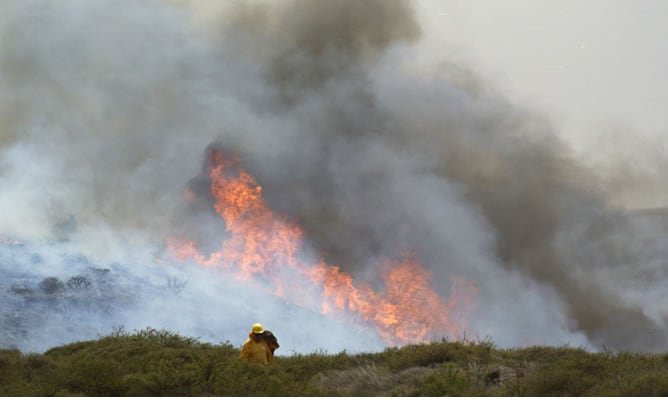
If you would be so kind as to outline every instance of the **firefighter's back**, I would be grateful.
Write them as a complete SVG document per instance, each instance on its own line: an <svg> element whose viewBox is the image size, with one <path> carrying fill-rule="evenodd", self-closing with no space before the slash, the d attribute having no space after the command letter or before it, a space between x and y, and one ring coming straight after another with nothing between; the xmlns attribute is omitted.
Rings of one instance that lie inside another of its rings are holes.
<svg viewBox="0 0 668 400"><path fill-rule="evenodd" d="M250 338L244 343L240 356L240 357L250 363L261 364L267 365L271 363L269 356L271 353L269 350L265 341L261 341L257 342Z"/></svg>

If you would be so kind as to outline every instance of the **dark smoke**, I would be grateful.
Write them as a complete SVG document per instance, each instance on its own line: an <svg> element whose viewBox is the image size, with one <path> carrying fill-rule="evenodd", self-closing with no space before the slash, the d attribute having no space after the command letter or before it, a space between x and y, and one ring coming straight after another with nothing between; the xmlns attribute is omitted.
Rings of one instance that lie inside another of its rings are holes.
<svg viewBox="0 0 668 400"><path fill-rule="evenodd" d="M43 237L69 214L76 218L79 229L69 238L81 251L111 258L139 257L156 249L167 234L177 232L209 245L225 229L207 202L184 205L182 190L189 188L206 198L206 178L197 178L206 147L212 142L239 157L263 187L264 198L277 213L298 220L313 251L360 279L374 279L378 260L411 251L435 274L434 285L447 296L452 276L466 276L480 287L477 310L470 317L472 335L490 336L504 347L545 342L648 351L666 348L666 309L660 306L666 280L662 266L666 229L655 220L629 215L612 206L603 171L590 171L558 137L546 119L509 102L465 68L446 62L424 68L415 62L422 51L420 26L410 1L303 1L230 4L206 25L194 16L203 4L142 1L125 4L106 2L14 2L0 22L2 49L0 53L1 183L0 205L16 212L0 219L0 232L26 237Z"/></svg>

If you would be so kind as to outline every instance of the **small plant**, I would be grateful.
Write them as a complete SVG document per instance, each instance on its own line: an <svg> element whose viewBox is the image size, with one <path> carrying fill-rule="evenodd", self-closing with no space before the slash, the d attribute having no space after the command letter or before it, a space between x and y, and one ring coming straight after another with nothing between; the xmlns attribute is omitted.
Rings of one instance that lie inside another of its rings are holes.
<svg viewBox="0 0 668 400"><path fill-rule="evenodd" d="M154 343L156 343L162 346L171 347L190 347L198 343L197 339L185 337L175 333L164 330L160 330L149 327L135 333L133 336Z"/></svg>
<svg viewBox="0 0 668 400"><path fill-rule="evenodd" d="M174 294L178 296L183 290L187 285L187 281L183 281L178 279L174 277L175 278L168 277L167 280L167 286Z"/></svg>
<svg viewBox="0 0 668 400"><path fill-rule="evenodd" d="M47 277L40 282L39 286L42 291L47 294L51 295L62 291L66 287L58 278L54 277Z"/></svg>
<svg viewBox="0 0 668 400"><path fill-rule="evenodd" d="M112 331L107 335L103 337L107 338L125 338L131 335L128 333L123 325L119 325L121 326L116 326L112 328Z"/></svg>
<svg viewBox="0 0 668 400"><path fill-rule="evenodd" d="M435 372L421 379L417 388L412 395L417 396L461 396L466 395L469 384L469 379L465 372L453 363L447 363Z"/></svg>
<svg viewBox="0 0 668 400"><path fill-rule="evenodd" d="M26 295L30 295L34 293L33 289L25 285L13 285L10 289L11 292L15 294L26 296Z"/></svg>
<svg viewBox="0 0 668 400"><path fill-rule="evenodd" d="M84 289L90 287L91 283L85 276L78 275L72 277L68 280L67 285L70 289Z"/></svg>

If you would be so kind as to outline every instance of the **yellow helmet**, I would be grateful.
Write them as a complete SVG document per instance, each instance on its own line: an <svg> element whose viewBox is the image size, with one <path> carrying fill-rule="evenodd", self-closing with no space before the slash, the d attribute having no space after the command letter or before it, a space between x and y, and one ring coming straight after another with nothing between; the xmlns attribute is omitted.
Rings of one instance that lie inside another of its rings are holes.
<svg viewBox="0 0 668 400"><path fill-rule="evenodd" d="M264 329L262 325L259 323L255 323L252 327L252 333L256 334L260 334L264 333Z"/></svg>

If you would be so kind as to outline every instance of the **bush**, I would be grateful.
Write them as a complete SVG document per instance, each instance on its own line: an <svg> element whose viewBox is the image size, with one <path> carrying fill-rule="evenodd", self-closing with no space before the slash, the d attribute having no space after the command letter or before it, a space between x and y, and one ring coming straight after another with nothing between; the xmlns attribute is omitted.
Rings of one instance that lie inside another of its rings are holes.
<svg viewBox="0 0 668 400"><path fill-rule="evenodd" d="M386 367L368 363L347 369L330 371L327 373L321 373L317 375L311 380L311 384L327 395L330 396L372 396L379 393L383 393L387 388L395 386L397 379Z"/></svg>
<svg viewBox="0 0 668 400"><path fill-rule="evenodd" d="M400 348L393 348L387 349L382 353L381 357L388 365L391 370L396 371L415 366L429 366L466 358L460 344L442 341L429 344L410 345Z"/></svg>
<svg viewBox="0 0 668 400"><path fill-rule="evenodd" d="M54 277L47 277L40 282L39 286L42 291L47 294L54 294L60 292L64 290L65 286L58 278Z"/></svg>
<svg viewBox="0 0 668 400"><path fill-rule="evenodd" d="M199 343L197 339L185 337L175 333L164 330L158 330L150 327L140 331L133 335L137 339L168 347L191 347Z"/></svg>
<svg viewBox="0 0 668 400"><path fill-rule="evenodd" d="M239 349L227 343L212 345L171 332L149 328L133 333L118 328L96 341L80 342L52 349L43 354L22 354L15 350L0 350L0 395L5 396L361 396L618 396L668 396L668 355L591 353L581 349L539 347L499 351L490 343L465 343L441 342L388 349L380 353L328 355L322 351L307 355L277 356L272 367L245 364L238 359Z"/></svg>
<svg viewBox="0 0 668 400"><path fill-rule="evenodd" d="M618 396L630 396L651 397L659 396L664 397L668 396L668 371L645 371L647 372L642 372L632 377L621 385Z"/></svg>
<svg viewBox="0 0 668 400"><path fill-rule="evenodd" d="M86 353L74 356L66 363L60 363L59 368L56 374L55 383L59 388L63 388L72 393L81 393L87 396L118 396L123 394L122 380L124 368L120 362Z"/></svg>
<svg viewBox="0 0 668 400"><path fill-rule="evenodd" d="M580 396L596 385L608 379L610 375L610 362L606 355L588 353L581 349L564 352L560 357L552 359L549 363L533 372L527 381L526 395L535 396Z"/></svg>
<svg viewBox="0 0 668 400"><path fill-rule="evenodd" d="M0 395L12 395L2 389L6 389L9 384L16 381L21 380L20 368L21 354L18 350L0 350Z"/></svg>
<svg viewBox="0 0 668 400"><path fill-rule="evenodd" d="M50 383L56 364L46 356L35 354L23 355L15 350L0 350L0 395L5 396L51 396L55 391L55 386Z"/></svg>
<svg viewBox="0 0 668 400"><path fill-rule="evenodd" d="M85 289L89 287L90 287L91 283L85 276L78 275L72 277L68 280L67 285L70 289L78 290L79 289Z"/></svg>
<svg viewBox="0 0 668 400"><path fill-rule="evenodd" d="M465 372L452 363L447 363L435 372L419 380L418 386L411 395L415 396L465 396L469 388L469 380Z"/></svg>

